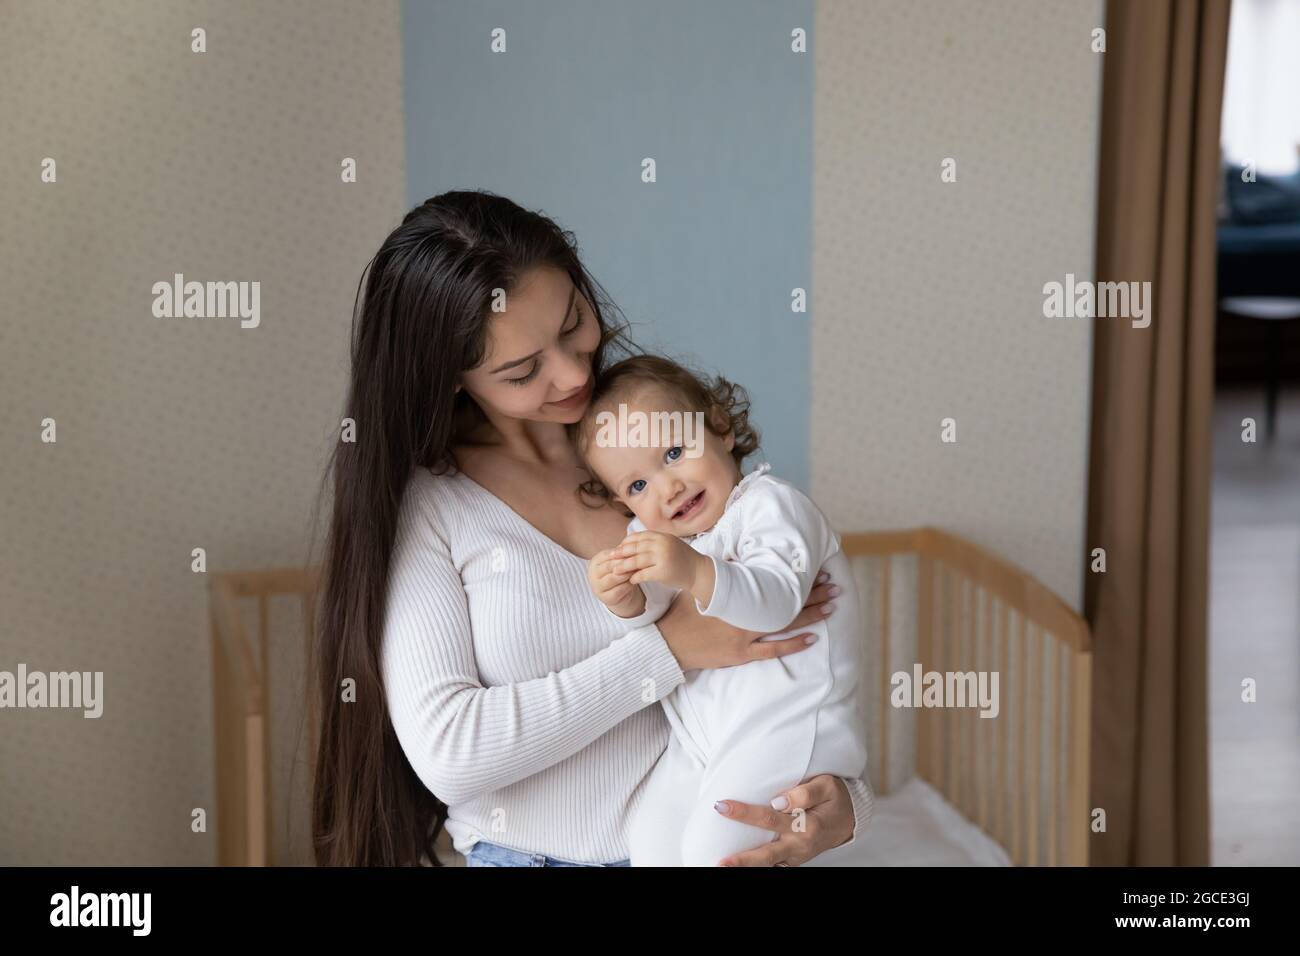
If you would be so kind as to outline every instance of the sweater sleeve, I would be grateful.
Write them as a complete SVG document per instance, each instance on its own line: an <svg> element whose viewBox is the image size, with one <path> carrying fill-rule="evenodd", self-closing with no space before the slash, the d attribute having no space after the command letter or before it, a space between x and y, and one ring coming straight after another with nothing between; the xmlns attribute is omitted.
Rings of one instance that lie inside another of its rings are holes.
<svg viewBox="0 0 1300 956"><path fill-rule="evenodd" d="M864 780L856 778L842 778L847 787L854 811L855 822L853 834L842 846L852 845L858 837L862 835L868 826L872 817L874 809L874 796L869 786Z"/></svg>
<svg viewBox="0 0 1300 956"><path fill-rule="evenodd" d="M632 629L607 647L577 664L531 680L485 688L480 682L474 654L465 591L446 542L425 497L408 488L403 503L389 576L380 662L389 716L407 759L426 787L445 804L457 803L509 785L567 759L642 708L661 699L685 679L674 656L654 624Z"/></svg>

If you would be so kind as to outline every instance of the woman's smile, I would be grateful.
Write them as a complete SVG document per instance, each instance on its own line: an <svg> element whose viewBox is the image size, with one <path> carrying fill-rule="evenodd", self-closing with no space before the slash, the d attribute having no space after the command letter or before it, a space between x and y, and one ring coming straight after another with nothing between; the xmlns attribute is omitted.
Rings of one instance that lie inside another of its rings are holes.
<svg viewBox="0 0 1300 956"><path fill-rule="evenodd" d="M573 393L570 397L560 401L546 403L568 411L577 410L583 408L590 394L592 386L592 381L590 378L577 392Z"/></svg>

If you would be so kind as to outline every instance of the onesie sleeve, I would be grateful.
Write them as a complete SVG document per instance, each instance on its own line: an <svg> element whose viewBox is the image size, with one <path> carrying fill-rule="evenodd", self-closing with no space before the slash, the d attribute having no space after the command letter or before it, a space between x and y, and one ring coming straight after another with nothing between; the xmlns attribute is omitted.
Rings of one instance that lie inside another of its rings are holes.
<svg viewBox="0 0 1300 956"><path fill-rule="evenodd" d="M730 561L711 556L715 572L715 589L707 607L697 605L700 613L722 619L739 628L767 633L785 630L801 610L812 589L823 562L839 545L832 527L812 501L791 485L762 477L733 506L743 508L736 561Z"/></svg>
<svg viewBox="0 0 1300 956"><path fill-rule="evenodd" d="M672 652L654 624L635 628L585 660L537 679L486 687L479 681L465 591L426 487L435 477L417 471L404 496L390 570L382 630L380 665L388 714L407 759L426 787L445 804L458 803L509 785L569 758L631 715L671 692L685 678ZM653 694L642 696L647 685Z"/></svg>
<svg viewBox="0 0 1300 956"><path fill-rule="evenodd" d="M677 592L674 588L669 587L658 582L644 582L639 585L645 597L646 607L643 613L633 618L621 618L606 606L605 610L608 614L624 624L629 629L639 628L655 622L667 612Z"/></svg>

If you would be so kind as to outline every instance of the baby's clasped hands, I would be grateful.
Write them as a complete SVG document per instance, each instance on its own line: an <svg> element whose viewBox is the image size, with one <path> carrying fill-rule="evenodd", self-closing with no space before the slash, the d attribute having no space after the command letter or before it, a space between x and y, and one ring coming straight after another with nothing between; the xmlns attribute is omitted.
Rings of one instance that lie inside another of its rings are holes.
<svg viewBox="0 0 1300 956"><path fill-rule="evenodd" d="M611 553L611 569L617 573L630 575L629 582L635 586L643 582L654 582L688 591L702 605L707 606L712 598L715 576L713 562L711 558L695 550L679 538L666 533L653 531L640 531L629 535Z"/></svg>

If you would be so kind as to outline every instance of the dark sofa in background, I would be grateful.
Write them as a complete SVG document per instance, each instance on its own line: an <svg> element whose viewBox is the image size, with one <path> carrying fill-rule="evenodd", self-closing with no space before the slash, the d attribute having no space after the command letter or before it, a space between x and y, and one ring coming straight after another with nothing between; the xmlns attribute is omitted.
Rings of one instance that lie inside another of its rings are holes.
<svg viewBox="0 0 1300 956"><path fill-rule="evenodd" d="M1223 201L1225 217L1220 220L1217 231L1219 299L1242 296L1258 296L1300 298L1300 171L1288 176L1257 175L1255 182L1241 182L1241 166L1225 164ZM1262 384L1271 347L1269 330L1260 323L1219 313L1216 331L1216 380L1221 384ZM1283 353L1282 380L1300 382L1300 323L1290 323L1282 331Z"/></svg>

